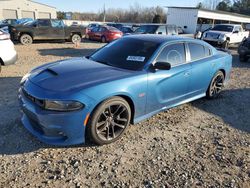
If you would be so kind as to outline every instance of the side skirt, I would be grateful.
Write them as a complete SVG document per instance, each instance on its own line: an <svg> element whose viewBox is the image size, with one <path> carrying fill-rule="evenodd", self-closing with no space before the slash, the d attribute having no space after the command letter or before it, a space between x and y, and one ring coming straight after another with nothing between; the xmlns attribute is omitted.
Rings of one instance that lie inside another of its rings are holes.
<svg viewBox="0 0 250 188"><path fill-rule="evenodd" d="M180 105L183 104L196 100L202 98L206 96L206 93L202 93L202 94L197 95L193 97L189 98L177 103L164 107L158 110L154 111L142 116L138 117L134 119L134 124L138 123L149 118L154 115L159 113L163 111L165 111L169 109Z"/></svg>

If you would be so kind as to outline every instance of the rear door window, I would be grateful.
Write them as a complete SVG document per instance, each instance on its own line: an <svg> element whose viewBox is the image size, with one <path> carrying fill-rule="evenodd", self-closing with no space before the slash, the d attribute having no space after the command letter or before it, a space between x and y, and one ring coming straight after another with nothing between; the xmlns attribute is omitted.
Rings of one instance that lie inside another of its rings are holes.
<svg viewBox="0 0 250 188"><path fill-rule="evenodd" d="M172 67L175 66L185 63L186 63L186 54L185 50L184 43L178 43L176 44L172 44L165 47L160 54L157 59L157 62L166 62L170 63Z"/></svg>
<svg viewBox="0 0 250 188"><path fill-rule="evenodd" d="M62 28L64 25L62 20L51 20L51 23L52 27L57 28Z"/></svg>
<svg viewBox="0 0 250 188"><path fill-rule="evenodd" d="M207 47L203 45L199 44L192 43L188 43L188 45L190 53L191 61L196 61L210 56L211 54L211 50Z"/></svg>
<svg viewBox="0 0 250 188"><path fill-rule="evenodd" d="M48 27L52 24L50 24L50 20L38 20L38 26L43 27Z"/></svg>

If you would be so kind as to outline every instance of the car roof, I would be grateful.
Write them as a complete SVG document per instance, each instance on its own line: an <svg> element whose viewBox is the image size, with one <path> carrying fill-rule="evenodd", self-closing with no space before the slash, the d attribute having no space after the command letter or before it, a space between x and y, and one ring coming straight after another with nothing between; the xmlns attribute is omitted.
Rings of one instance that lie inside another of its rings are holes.
<svg viewBox="0 0 250 188"><path fill-rule="evenodd" d="M232 26L242 26L239 24L217 24L215 25L219 25Z"/></svg>
<svg viewBox="0 0 250 188"><path fill-rule="evenodd" d="M131 38L147 41L150 42L155 42L161 44L168 42L175 41L186 41L201 42L200 40L194 39L188 37L176 36L156 35L158 34L139 34L135 35L128 35L124 37Z"/></svg>

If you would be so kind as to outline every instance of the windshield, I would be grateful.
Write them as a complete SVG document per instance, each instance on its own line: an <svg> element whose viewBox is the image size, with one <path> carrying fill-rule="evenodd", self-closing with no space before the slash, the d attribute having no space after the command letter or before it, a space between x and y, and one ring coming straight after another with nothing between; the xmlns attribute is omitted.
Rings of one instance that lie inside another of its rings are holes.
<svg viewBox="0 0 250 188"><path fill-rule="evenodd" d="M142 70L144 66L151 57L156 50L160 44L156 42L140 40L141 39L129 38L125 38L127 37L120 39L108 44L99 50L89 57L90 59L95 61L101 63L120 68L124 69L135 70Z"/></svg>
<svg viewBox="0 0 250 188"><path fill-rule="evenodd" d="M210 30L222 31L227 32L232 32L233 30L233 26L227 25L216 25L215 27Z"/></svg>
<svg viewBox="0 0 250 188"><path fill-rule="evenodd" d="M154 34L156 31L158 27L157 25L145 25L140 27L134 32L137 33L143 33Z"/></svg>

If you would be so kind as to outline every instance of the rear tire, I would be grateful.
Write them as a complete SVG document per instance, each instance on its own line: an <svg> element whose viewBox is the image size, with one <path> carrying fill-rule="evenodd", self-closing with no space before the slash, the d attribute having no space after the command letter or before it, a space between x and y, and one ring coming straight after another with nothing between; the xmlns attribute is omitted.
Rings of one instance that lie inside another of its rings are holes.
<svg viewBox="0 0 250 188"><path fill-rule="evenodd" d="M218 97L220 94L224 86L225 75L224 74L222 71L218 71L213 78L206 93L206 97L209 99L213 99Z"/></svg>
<svg viewBox="0 0 250 188"><path fill-rule="evenodd" d="M29 45L33 43L33 41L32 37L28 34L22 34L20 37L20 43L24 45Z"/></svg>
<svg viewBox="0 0 250 188"><path fill-rule="evenodd" d="M248 61L248 57L247 57L244 55L240 55L239 58L240 62L247 62Z"/></svg>
<svg viewBox="0 0 250 188"><path fill-rule="evenodd" d="M101 42L104 43L108 42L107 41L105 36L102 36L101 38Z"/></svg>
<svg viewBox="0 0 250 188"><path fill-rule="evenodd" d="M94 111L87 126L87 138L88 138L96 144L99 145L109 144L116 141L117 140L122 137L130 123L131 115L131 110L129 104L123 98L119 97L113 97L102 102Z"/></svg>
<svg viewBox="0 0 250 188"><path fill-rule="evenodd" d="M82 42L81 41L81 36L78 34L73 34L71 38L71 42L75 44L78 43Z"/></svg>

